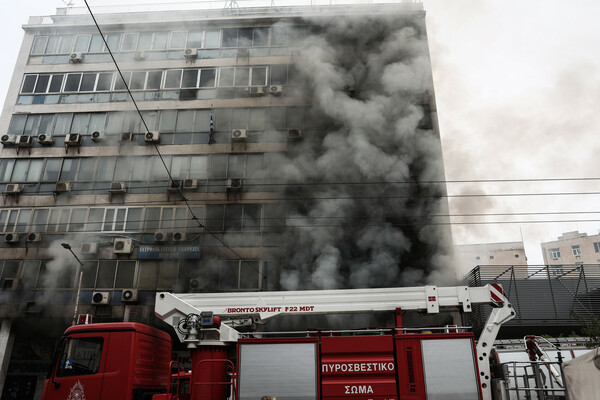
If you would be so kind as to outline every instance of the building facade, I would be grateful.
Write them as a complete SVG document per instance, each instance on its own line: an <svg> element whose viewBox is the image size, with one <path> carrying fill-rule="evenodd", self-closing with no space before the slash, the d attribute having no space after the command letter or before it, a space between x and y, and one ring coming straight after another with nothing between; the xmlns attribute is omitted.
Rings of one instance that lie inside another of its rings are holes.
<svg viewBox="0 0 600 400"><path fill-rule="evenodd" d="M1 142L0 179L4 187L0 223L4 238L0 240L0 315L4 350L0 366L9 367L2 398L36 399L55 339L80 314L91 314L95 321L135 321L154 324L153 305L156 291L251 291L418 285L433 276L449 276L440 262L451 250L444 176L423 9L418 2L391 5L306 7L126 12L104 10L96 15L100 32L85 9L59 9L55 16L30 18L0 121Z"/></svg>
<svg viewBox="0 0 600 400"><path fill-rule="evenodd" d="M594 235L590 235L576 231L563 233L556 241L544 242L541 245L545 265L551 266L553 275L564 275L574 266L581 266L587 264L600 264L600 234Z"/></svg>
<svg viewBox="0 0 600 400"><path fill-rule="evenodd" d="M513 265L524 266L528 265L523 242L520 242L510 242L496 243L474 244L456 245L455 250L456 264L462 267L461 274L463 275L467 274L474 268L478 266L515 266ZM526 274L526 269L518 269ZM524 278L526 276L519 276L519 278Z"/></svg>

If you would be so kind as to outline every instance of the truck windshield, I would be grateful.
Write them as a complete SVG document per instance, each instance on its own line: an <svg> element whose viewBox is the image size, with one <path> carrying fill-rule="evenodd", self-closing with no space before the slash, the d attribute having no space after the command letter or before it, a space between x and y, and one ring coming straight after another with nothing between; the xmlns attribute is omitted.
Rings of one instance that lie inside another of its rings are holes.
<svg viewBox="0 0 600 400"><path fill-rule="evenodd" d="M59 361L56 377L94 374L98 372L101 359L103 342L103 338L67 338L62 345L59 354Z"/></svg>

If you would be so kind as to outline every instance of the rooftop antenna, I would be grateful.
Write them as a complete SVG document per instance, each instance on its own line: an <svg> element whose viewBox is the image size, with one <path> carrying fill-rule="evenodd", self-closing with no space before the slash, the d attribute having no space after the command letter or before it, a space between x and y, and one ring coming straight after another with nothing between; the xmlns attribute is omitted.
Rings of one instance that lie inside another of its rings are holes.
<svg viewBox="0 0 600 400"><path fill-rule="evenodd" d="M65 1L67 0L62 0L62 1L66 6L70 8L71 7L73 7L74 3L72 0Z"/></svg>

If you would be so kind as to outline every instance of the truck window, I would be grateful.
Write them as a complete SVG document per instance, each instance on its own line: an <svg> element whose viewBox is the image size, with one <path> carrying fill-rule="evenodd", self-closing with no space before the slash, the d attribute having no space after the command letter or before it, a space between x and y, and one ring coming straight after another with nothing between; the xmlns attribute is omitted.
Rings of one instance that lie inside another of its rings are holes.
<svg viewBox="0 0 600 400"><path fill-rule="evenodd" d="M101 359L103 342L103 338L67 338L62 345L59 354L60 357L56 376L59 377L67 376L86 375L94 374L98 372Z"/></svg>

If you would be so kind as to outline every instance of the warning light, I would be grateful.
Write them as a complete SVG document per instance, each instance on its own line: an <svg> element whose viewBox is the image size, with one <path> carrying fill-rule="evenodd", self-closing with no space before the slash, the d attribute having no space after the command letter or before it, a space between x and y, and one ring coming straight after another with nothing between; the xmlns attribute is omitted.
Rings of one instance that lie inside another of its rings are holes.
<svg viewBox="0 0 600 400"><path fill-rule="evenodd" d="M92 315L88 314L79 314L78 317L78 325L81 324L91 324L92 322Z"/></svg>

